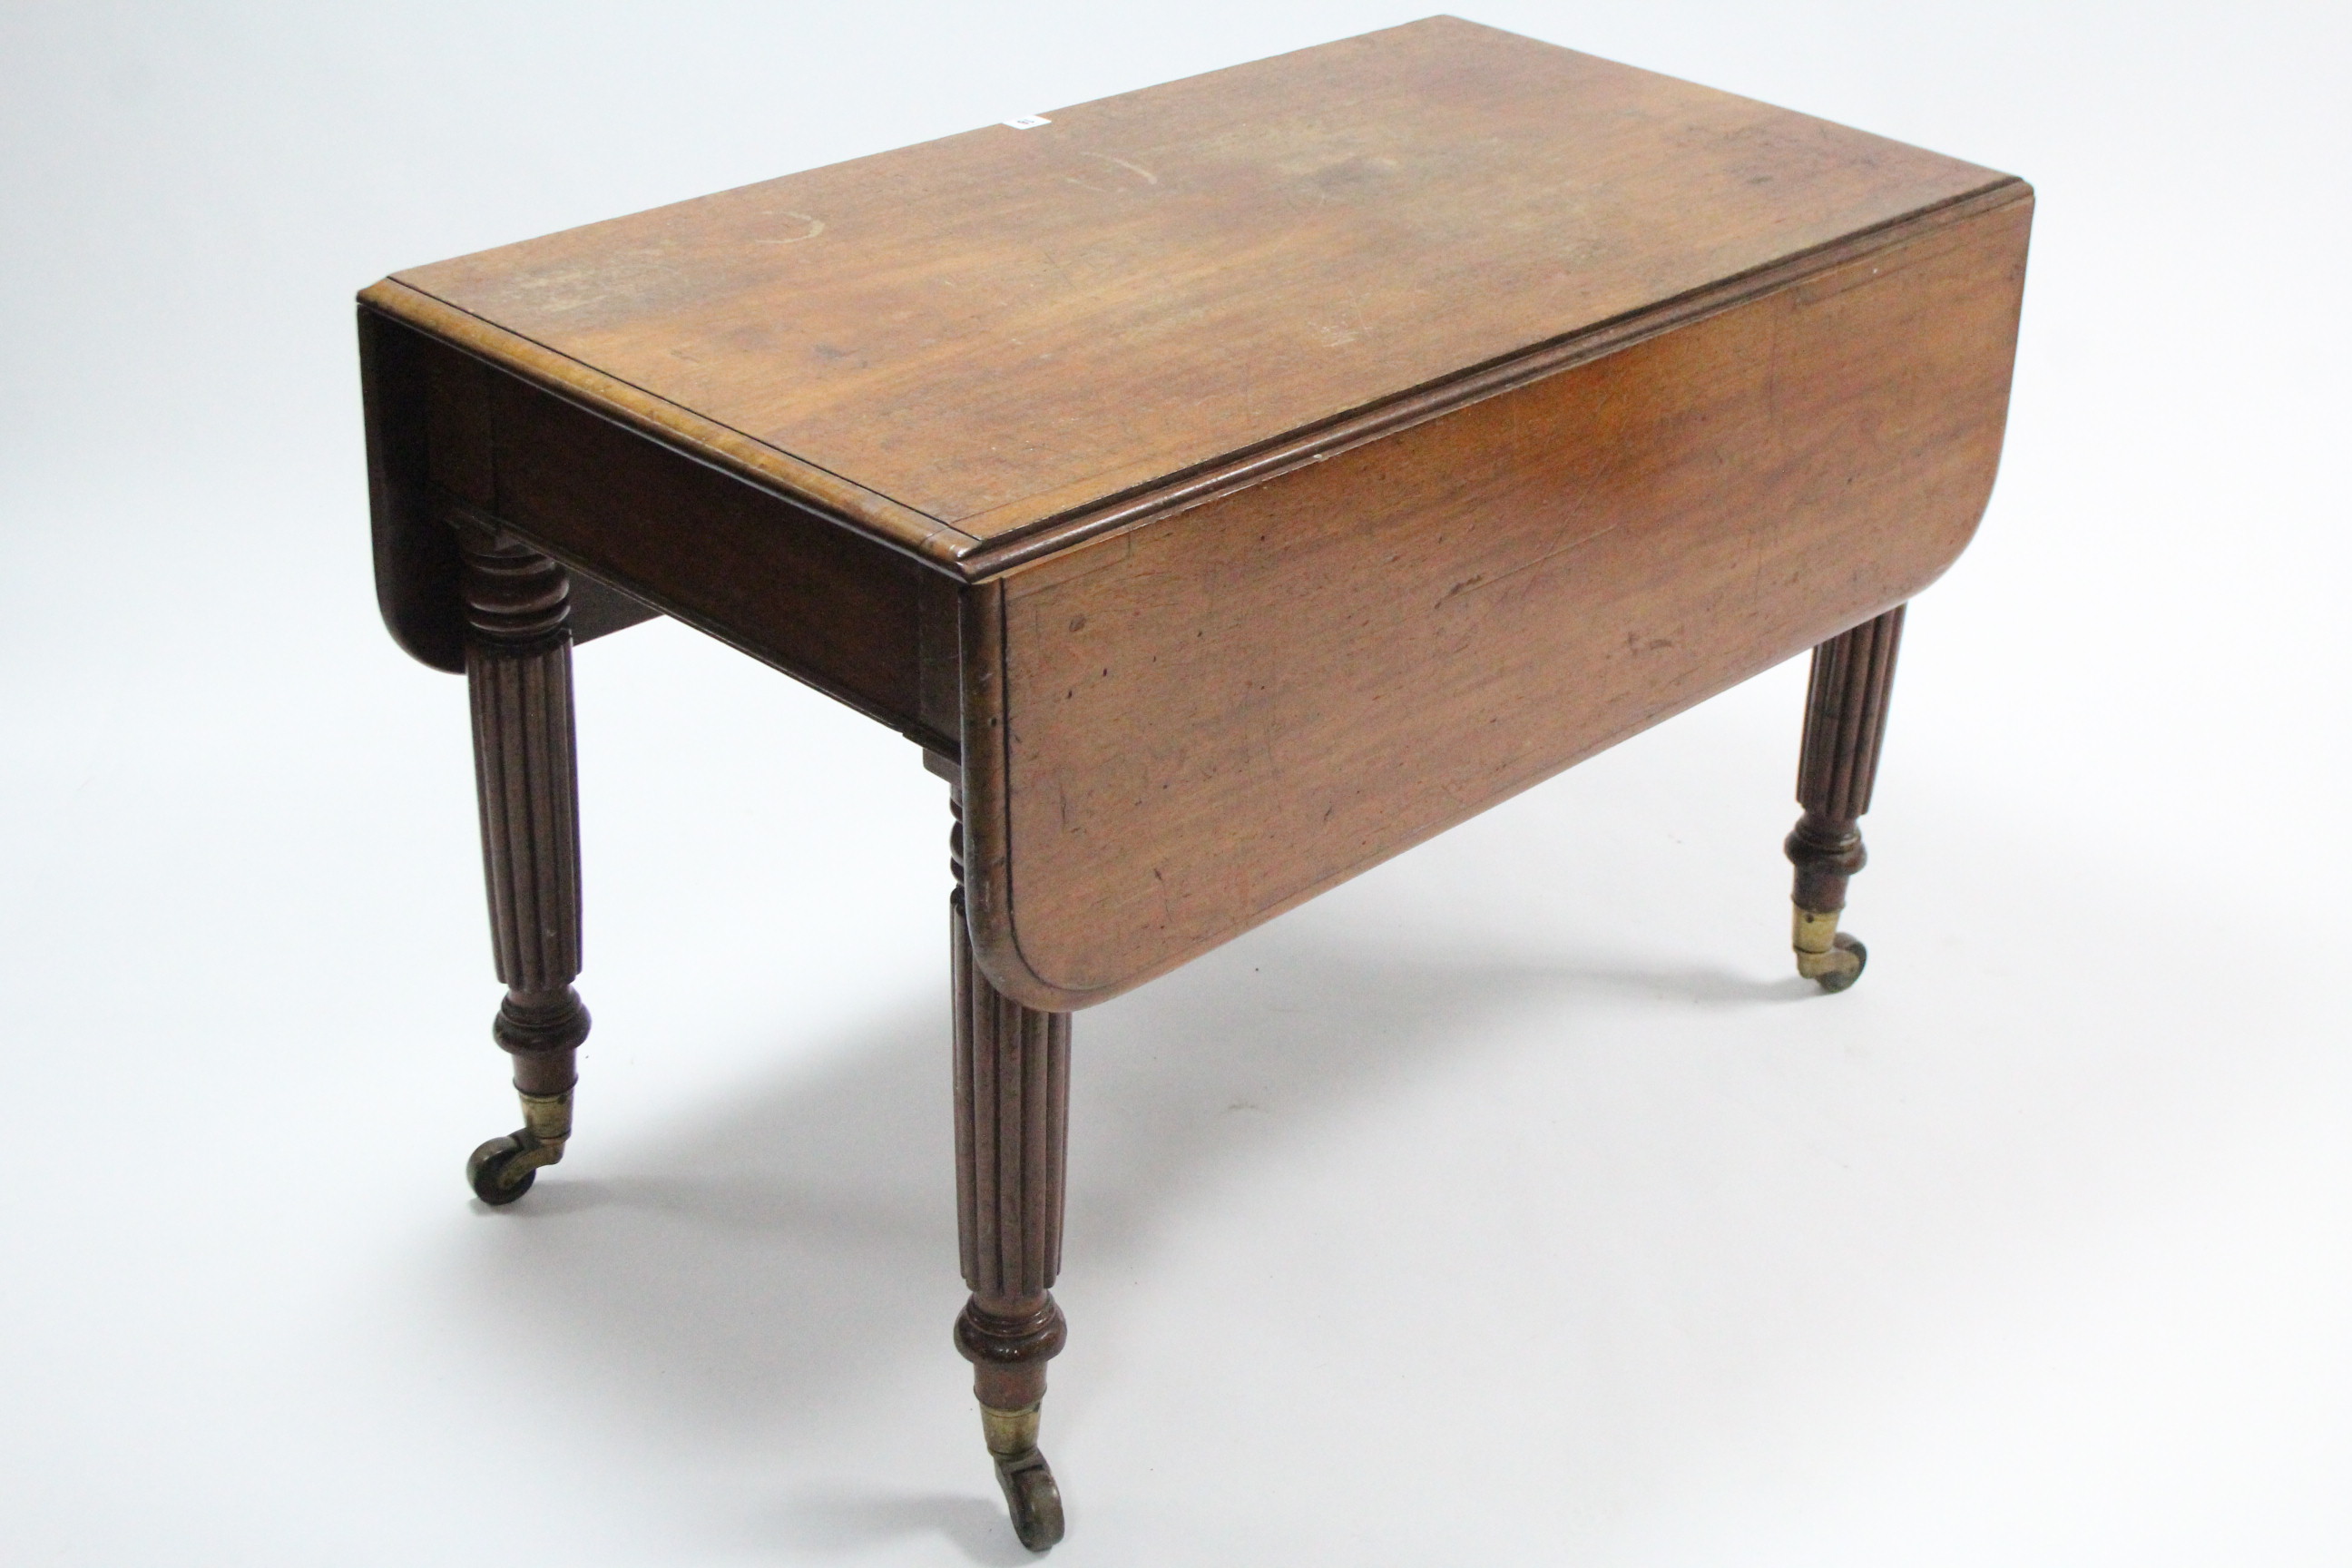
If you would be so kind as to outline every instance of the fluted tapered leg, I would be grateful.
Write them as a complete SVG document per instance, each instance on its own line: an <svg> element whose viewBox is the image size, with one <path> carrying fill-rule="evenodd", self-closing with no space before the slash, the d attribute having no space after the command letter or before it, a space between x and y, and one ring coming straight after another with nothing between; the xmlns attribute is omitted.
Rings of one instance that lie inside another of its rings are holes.
<svg viewBox="0 0 2352 1568"><path fill-rule="evenodd" d="M590 1018L572 984L581 968L581 889L567 575L561 564L508 536L468 525L460 531L468 636L467 657L486 883L497 975L508 987L492 1032L511 1058L525 1124L513 1134L483 1144L469 1161L468 1178L478 1195L492 1205L512 1202L529 1189L539 1168L561 1160L570 1131L576 1049L588 1034Z"/></svg>
<svg viewBox="0 0 2352 1568"><path fill-rule="evenodd" d="M1062 1539L1063 1515L1058 1488L1037 1445L1047 1362L1064 1344L1066 1323L1050 1290L1059 1268L1065 1188L1070 1016L1033 1010L998 993L975 963L962 902L960 801L951 847L958 885L951 898L951 945L956 1016L954 1075L960 1243L963 1275L971 1295L955 1325L955 1344L973 1366L985 1436L1017 1533L1024 1545L1041 1552Z"/></svg>
<svg viewBox="0 0 2352 1568"><path fill-rule="evenodd" d="M1799 973L1831 992L1853 984L1866 962L1867 951L1858 940L1837 930L1851 877L1867 863L1858 820L1869 809L1906 609L1901 605L1814 648L1797 790L1803 815L1785 843L1786 853L1795 867L1793 942Z"/></svg>

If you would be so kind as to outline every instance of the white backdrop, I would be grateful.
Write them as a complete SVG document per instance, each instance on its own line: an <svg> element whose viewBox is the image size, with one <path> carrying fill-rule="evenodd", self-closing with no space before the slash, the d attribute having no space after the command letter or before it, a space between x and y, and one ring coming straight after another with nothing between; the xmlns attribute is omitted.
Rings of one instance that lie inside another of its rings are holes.
<svg viewBox="0 0 2352 1568"><path fill-rule="evenodd" d="M1079 1022L1064 1354L1046 1424L1078 1564L2288 1565L2352 1561L2352 1058L2343 1017L2347 665L2345 33L2325 5L1483 3L1475 17L2022 173L2042 192L2008 459L1978 545L1914 611L1853 926L1874 955L1855 992L1823 998L1788 973L1783 861L1802 670L1786 666ZM396 268L1410 19L1413 7L1312 0L1106 5L35 5L0 9L0 1556L58 1565L1009 1563L1026 1560L1003 1525L958 1356L945 1030L943 792L905 742L668 623L581 653L591 1039L572 1156L511 1212L470 1203L462 1157L511 1121L479 894L461 685L397 654L372 606L350 294Z"/></svg>

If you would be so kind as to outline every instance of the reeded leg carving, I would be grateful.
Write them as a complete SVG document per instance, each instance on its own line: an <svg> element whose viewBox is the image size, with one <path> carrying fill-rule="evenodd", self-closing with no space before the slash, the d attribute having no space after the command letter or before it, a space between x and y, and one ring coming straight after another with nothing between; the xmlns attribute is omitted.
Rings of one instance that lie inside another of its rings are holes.
<svg viewBox="0 0 2352 1568"><path fill-rule="evenodd" d="M1846 989L1857 980L1868 958L1863 942L1837 930L1850 878L1867 863L1858 820L1869 808L1905 614L1901 605L1814 648L1798 784L1798 799L1805 811L1784 846L1794 867L1793 943L1799 973L1831 993Z"/></svg>
<svg viewBox="0 0 2352 1568"><path fill-rule="evenodd" d="M1031 1550L1044 1552L1063 1538L1064 1518L1058 1488L1037 1443L1047 1361L1063 1347L1066 1325L1049 1290L1058 1272L1065 1191L1070 1016L1032 1010L999 994L973 961L962 897L961 800L950 848L958 884L951 899L951 943L956 1015L954 1075L960 1239L963 1276L971 1294L954 1328L957 1348L973 1365L984 1434L1018 1538Z"/></svg>
<svg viewBox="0 0 2352 1568"><path fill-rule="evenodd" d="M493 1205L514 1202L530 1188L538 1169L561 1160L570 1131L576 1050L590 1030L590 1016L571 984L580 969L582 918L567 574L559 563L509 537L468 524L460 529L468 632L467 657L486 880L497 973L509 990L493 1026L494 1039L511 1056L524 1123L515 1133L483 1143L468 1160L467 1177L477 1195Z"/></svg>

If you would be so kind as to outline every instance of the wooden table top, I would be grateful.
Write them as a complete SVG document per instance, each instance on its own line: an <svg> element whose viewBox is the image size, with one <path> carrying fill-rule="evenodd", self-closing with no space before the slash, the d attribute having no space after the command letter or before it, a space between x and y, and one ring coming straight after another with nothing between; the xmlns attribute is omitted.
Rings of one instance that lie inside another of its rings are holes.
<svg viewBox="0 0 2352 1568"><path fill-rule="evenodd" d="M1021 538L1077 537L1086 520L1181 502L1189 480L1324 440L1403 400L1468 400L1507 366L1602 336L1618 342L1763 288L1773 268L2013 182L2007 176L1853 130L1447 16L1062 110L1034 129L995 126L398 273L368 300L662 433L899 547L971 567Z"/></svg>

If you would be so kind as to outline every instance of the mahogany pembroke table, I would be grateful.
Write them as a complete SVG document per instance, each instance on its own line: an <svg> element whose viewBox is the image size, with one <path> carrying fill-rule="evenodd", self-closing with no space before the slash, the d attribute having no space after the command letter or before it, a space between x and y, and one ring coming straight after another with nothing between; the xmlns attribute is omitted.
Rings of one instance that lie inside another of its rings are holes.
<svg viewBox="0 0 2352 1568"><path fill-rule="evenodd" d="M467 676L494 949L524 1127L478 1150L468 1173L483 1202L512 1203L566 1150L582 1006L572 645L668 614L853 706L915 741L954 803L954 1083L961 1268L971 1296L954 1326L1019 1537L1041 1551L1062 1535L1062 1501L1036 1443L1046 1363L1055 1352L1071 1013L1129 990L1603 748L1811 647L1793 859L1797 968L1833 992L1860 973L1864 950L1837 927L1870 794L1905 604L1954 561L1985 509L2002 437L2032 197L2022 181L1874 136L1445 16L398 273L360 295L377 584L393 636L425 665Z"/></svg>

